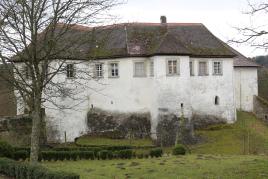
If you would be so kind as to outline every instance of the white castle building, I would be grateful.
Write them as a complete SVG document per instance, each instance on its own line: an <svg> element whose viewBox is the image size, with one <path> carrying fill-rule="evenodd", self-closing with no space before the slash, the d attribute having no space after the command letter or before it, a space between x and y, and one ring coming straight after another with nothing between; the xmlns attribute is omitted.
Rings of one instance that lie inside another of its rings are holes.
<svg viewBox="0 0 268 179"><path fill-rule="evenodd" d="M170 114L183 115L190 119L194 114L213 116L224 119L229 123L236 121L236 110L253 111L253 96L258 94L257 73L257 65L249 60L213 35L203 24L195 23L166 23L164 17L161 23L129 23L93 28L89 28L76 25L72 28L77 34L87 32L96 33L94 43L84 45L75 56L66 61L66 73L58 74L53 80L66 81L66 86L71 85L75 80L79 80L79 69L85 69L94 73L94 79L84 81L90 88L84 89L81 95L81 101L71 109L53 109L48 101L46 111L46 122L57 130L59 140L63 141L65 131L68 141L72 141L77 137L88 132L86 121L87 113L92 107L111 112L126 113L150 113L153 132L156 128L159 114ZM63 97L55 101L62 104L71 104L75 101ZM53 64L57 67L57 60ZM97 33L100 28L103 32Z"/></svg>

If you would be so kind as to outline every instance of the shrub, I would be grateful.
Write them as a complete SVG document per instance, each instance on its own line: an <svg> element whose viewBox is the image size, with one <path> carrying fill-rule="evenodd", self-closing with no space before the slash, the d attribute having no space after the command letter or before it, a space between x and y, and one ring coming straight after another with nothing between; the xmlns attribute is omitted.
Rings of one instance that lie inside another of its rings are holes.
<svg viewBox="0 0 268 179"><path fill-rule="evenodd" d="M121 150L116 152L118 158L124 159L128 159L132 158L133 155L133 151L128 149L126 150Z"/></svg>
<svg viewBox="0 0 268 179"><path fill-rule="evenodd" d="M174 154L172 155L185 155L186 151L185 147L183 145L179 144L177 144L173 149L172 153Z"/></svg>
<svg viewBox="0 0 268 179"><path fill-rule="evenodd" d="M79 155L79 151L71 151L69 152L70 160L72 160L76 161Z"/></svg>
<svg viewBox="0 0 268 179"><path fill-rule="evenodd" d="M102 160L108 159L112 159L113 158L113 154L112 151L106 150L101 150L99 153L99 159L104 159Z"/></svg>
<svg viewBox="0 0 268 179"><path fill-rule="evenodd" d="M15 162L15 161L5 158L0 158L0 173L2 173L7 176L16 178L17 179L25 179L23 178L32 179L79 179L79 175L73 174L72 173L58 172L49 171L49 170L39 165L31 165L31 164Z"/></svg>
<svg viewBox="0 0 268 179"><path fill-rule="evenodd" d="M41 153L42 159L48 161L55 160L59 159L57 157L57 152L53 151L42 151Z"/></svg>
<svg viewBox="0 0 268 179"><path fill-rule="evenodd" d="M29 152L25 150L18 150L20 151L15 151L13 154L13 159L16 160L21 160L19 159L26 160L28 157L29 159Z"/></svg>
<svg viewBox="0 0 268 179"><path fill-rule="evenodd" d="M88 159L94 160L95 156L94 158L94 152L90 151L84 151L80 153L84 154L82 155L83 157L81 158L85 159L89 160Z"/></svg>
<svg viewBox="0 0 268 179"><path fill-rule="evenodd" d="M13 151L14 151L12 146L6 142L2 141L0 141L0 157L4 157L11 158L13 157Z"/></svg>
<svg viewBox="0 0 268 179"><path fill-rule="evenodd" d="M150 152L150 156L153 157L161 157L163 153L163 150L160 148L154 148L156 149L152 149Z"/></svg>

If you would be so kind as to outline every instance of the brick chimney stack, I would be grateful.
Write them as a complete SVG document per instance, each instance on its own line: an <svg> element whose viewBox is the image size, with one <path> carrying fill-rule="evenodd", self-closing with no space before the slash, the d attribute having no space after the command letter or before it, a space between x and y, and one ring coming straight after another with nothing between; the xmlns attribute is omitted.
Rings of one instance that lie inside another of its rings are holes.
<svg viewBox="0 0 268 179"><path fill-rule="evenodd" d="M167 23L167 19L166 16L161 16L160 18L161 24L166 24Z"/></svg>

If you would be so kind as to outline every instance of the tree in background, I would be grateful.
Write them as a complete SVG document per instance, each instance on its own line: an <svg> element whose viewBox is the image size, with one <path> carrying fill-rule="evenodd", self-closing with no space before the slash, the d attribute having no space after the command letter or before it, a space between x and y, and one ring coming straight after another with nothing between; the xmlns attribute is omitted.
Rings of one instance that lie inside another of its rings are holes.
<svg viewBox="0 0 268 179"><path fill-rule="evenodd" d="M87 31L83 31L83 27L75 24L96 24L113 17L109 16L108 11L113 7L122 3L117 0L5 0L0 2L0 59L4 66L7 73L15 77L5 79L16 91L17 95L26 106L29 114L32 119L31 148L30 162L38 162L38 156L41 131L42 109L44 102L49 100L53 103L53 97L63 94L69 94L74 95L72 89L63 88L66 86L65 82L53 81L53 78L58 74L63 73L66 69L66 60L73 59L78 55L86 52L81 52L81 47L89 42ZM57 60L57 63L52 63L53 60ZM83 74L84 77L89 74Z"/></svg>
<svg viewBox="0 0 268 179"><path fill-rule="evenodd" d="M243 27L236 27L239 33L238 37L237 37L229 41L231 42L241 44L246 44L256 48L257 49L262 49L267 50L268 48L268 24L266 23L268 18L268 0L263 0L265 1L259 1L258 3L254 3L250 1L248 3L249 9L244 13L250 16L250 25L247 25Z"/></svg>

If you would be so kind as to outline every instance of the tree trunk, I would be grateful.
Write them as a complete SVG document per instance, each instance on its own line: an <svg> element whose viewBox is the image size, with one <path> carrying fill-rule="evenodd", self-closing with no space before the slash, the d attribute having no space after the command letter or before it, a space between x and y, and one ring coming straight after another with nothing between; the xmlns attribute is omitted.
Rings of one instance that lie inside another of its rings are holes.
<svg viewBox="0 0 268 179"><path fill-rule="evenodd" d="M41 100L40 102L41 97L40 96L39 100L37 96L34 102L34 108L31 114L32 120L32 125L31 142L31 147L30 162L33 163L37 163L38 161L38 157L40 145L40 137L42 129L41 128Z"/></svg>

